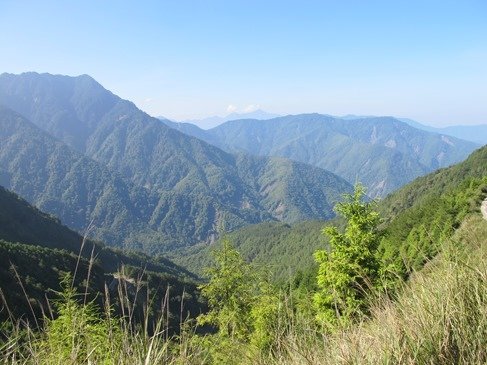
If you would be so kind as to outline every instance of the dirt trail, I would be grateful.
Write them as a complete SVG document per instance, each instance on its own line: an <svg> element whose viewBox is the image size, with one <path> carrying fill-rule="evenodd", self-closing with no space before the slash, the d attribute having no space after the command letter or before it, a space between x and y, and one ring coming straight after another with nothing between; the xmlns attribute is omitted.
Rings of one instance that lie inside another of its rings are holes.
<svg viewBox="0 0 487 365"><path fill-rule="evenodd" d="M481 212L484 219L487 220L487 199L486 199L482 202L481 207Z"/></svg>

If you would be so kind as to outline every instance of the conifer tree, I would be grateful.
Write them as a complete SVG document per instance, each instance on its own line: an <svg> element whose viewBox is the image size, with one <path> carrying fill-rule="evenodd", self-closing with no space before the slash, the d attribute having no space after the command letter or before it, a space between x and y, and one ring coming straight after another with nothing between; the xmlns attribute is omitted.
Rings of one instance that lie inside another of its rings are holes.
<svg viewBox="0 0 487 365"><path fill-rule="evenodd" d="M335 211L346 220L346 226L342 234L336 226L329 226L324 228L323 233L329 237L330 251L320 250L315 252L314 257L319 266L317 278L318 289L313 298L318 321L331 328L339 324L344 324L365 309L364 295L376 284L380 273L380 261L376 254L379 242L378 227L380 220L379 214L374 209L375 202L364 201L365 189L363 185L357 183L354 193L345 195L345 201L335 205Z"/></svg>
<svg viewBox="0 0 487 365"><path fill-rule="evenodd" d="M201 286L202 295L207 299L210 308L209 312L198 317L198 323L202 325L209 324L218 327L219 334L225 337L230 337L240 339L245 339L251 331L251 318L250 313L253 300L253 291L254 283L252 279L253 275L249 264L246 263L240 254L232 245L228 239L224 238L222 241L222 248L214 252L215 265L207 270L210 280L207 284Z"/></svg>

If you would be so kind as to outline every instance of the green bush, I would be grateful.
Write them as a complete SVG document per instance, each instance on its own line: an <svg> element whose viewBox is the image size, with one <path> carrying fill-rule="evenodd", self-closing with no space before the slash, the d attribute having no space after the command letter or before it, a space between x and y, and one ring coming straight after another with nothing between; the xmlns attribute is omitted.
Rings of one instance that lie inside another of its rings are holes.
<svg viewBox="0 0 487 365"><path fill-rule="evenodd" d="M318 290L313 297L318 321L329 329L341 324L345 324L365 310L365 296L376 286L380 276L381 264L376 253L380 239L378 228L380 221L379 215L374 209L374 202L363 201L365 194L365 189L362 185L357 184L353 195L346 195L344 202L338 203L335 207L336 212L345 218L347 223L343 234L334 226L327 226L323 231L329 238L331 251L319 250L315 252L314 257L319 266L317 278Z"/></svg>
<svg viewBox="0 0 487 365"><path fill-rule="evenodd" d="M76 291L69 285L71 281L68 276L63 283L64 290L60 294L60 298L54 302L58 317L54 319L46 319L43 334L38 343L39 356L45 364L81 364L85 363L108 364L116 364L116 358L113 358L113 354L119 352L119 347L122 343L122 337L120 324L109 316L104 318L92 302L81 304L76 300Z"/></svg>

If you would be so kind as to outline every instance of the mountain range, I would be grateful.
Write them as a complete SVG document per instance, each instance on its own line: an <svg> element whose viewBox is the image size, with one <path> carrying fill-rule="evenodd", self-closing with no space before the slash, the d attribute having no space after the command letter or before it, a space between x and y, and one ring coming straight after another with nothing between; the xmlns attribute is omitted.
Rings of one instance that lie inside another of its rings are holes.
<svg viewBox="0 0 487 365"><path fill-rule="evenodd" d="M200 133L199 129L203 129L203 131L214 128L228 121L245 119L266 120L281 117L282 115L271 113L259 109L252 112L244 113L231 113L224 117L214 116L198 119L190 119L178 121L174 121L171 125L177 128L180 128L184 131L187 127L193 131L187 133L196 136ZM414 128L440 134L451 136L481 145L487 144L487 124L469 125L454 125L443 127L435 127L418 122L409 118L395 118L408 124ZM370 118L376 118L379 116L363 115L355 115L351 114L340 116L334 116L326 114L326 115L337 119L350 120L354 120ZM163 117L159 117L159 119L168 119Z"/></svg>
<svg viewBox="0 0 487 365"><path fill-rule="evenodd" d="M0 344L0 353L14 362L32 355L42 364L62 353L72 360L72 345L83 362L98 348L98 338L111 343L103 348L114 353L121 348L147 361L153 352L155 358L180 363L218 361L231 364L237 352L246 363L269 363L280 359L309 357L312 364L329 360L319 333L326 327L333 330L323 333L337 349L343 341L342 327L316 322L322 304L312 300L318 292L357 291L359 296L333 301L364 305L364 312L346 320L345 332L366 320L372 331L358 336L371 343L374 354L384 341L384 327L401 345L397 355L386 359L428 359L439 343L438 358L473 363L484 355L482 340L485 303L475 299L485 297L484 281L486 224L481 214L487 198L487 145L475 150L465 161L446 167L465 157L476 145L444 134L419 130L393 117L338 118L316 114L230 121L207 131L194 126L153 118L111 93L88 76L72 77L30 73L19 75L0 74ZM382 196L393 190L384 199L341 205L352 218L334 217L332 208L358 179L367 182L371 196ZM405 332L415 345L417 337L431 339L426 352L402 343ZM462 338L468 335L462 346L475 354L466 358L449 339ZM324 227L336 226L334 246L330 246ZM92 349L71 341L87 333ZM323 281L345 281L344 288L322 286ZM364 216L368 224L377 211L381 221L363 229ZM295 340L310 332L303 352ZM241 332L227 332L239 322L249 327ZM346 317L349 309L336 307L330 311ZM364 251L354 243L364 240L372 242ZM348 179L312 164L328 166ZM222 241L231 243L214 256ZM225 240L217 239L223 229L229 231ZM323 256L319 269L312 257ZM205 272L211 275L205 284L201 280ZM46 351L45 361L34 353ZM445 303L454 303L446 316ZM411 353L404 357L403 348L411 347ZM378 266L372 269L369 252ZM381 278L377 285L372 282L373 275ZM200 320L214 317L204 326ZM284 343L285 355L277 353ZM289 349L300 353L290 357ZM222 360L222 350L230 355ZM343 350L335 359L343 359Z"/></svg>
<svg viewBox="0 0 487 365"><path fill-rule="evenodd" d="M90 226L89 235L112 246L158 253L214 241L221 230L231 231L247 225L267 221L290 223L305 220L328 219L334 217L333 206L358 180L366 184L370 197L382 197L417 177L464 159L477 145L457 138L416 129L393 117L340 118L317 114L306 114L262 120L250 119L230 121L207 131L191 124L153 118L140 110L132 103L116 96L87 75L77 77L32 73L19 75L4 74L0 76L0 184L17 193L39 208L57 217L72 229L84 233Z"/></svg>
<svg viewBox="0 0 487 365"><path fill-rule="evenodd" d="M0 183L43 210L60 218L63 223L80 232L91 226L90 235L114 246L140 250L153 253L213 240L219 229L231 230L248 224L269 220L293 221L308 219L325 219L333 216L332 208L343 192L351 192L352 186L337 175L322 169L278 157L271 158L227 153L205 142L170 128L136 108L134 104L111 93L87 75L76 77L31 73L18 75L0 74L0 163Z"/></svg>
<svg viewBox="0 0 487 365"><path fill-rule="evenodd" d="M417 177L463 160L476 148L478 144L446 135L419 130L393 117L368 117L358 118L352 117L342 118L318 114L300 114L265 120L246 119L230 121L209 130L203 130L191 124L177 124L165 121L168 125L190 135L193 135L229 152L241 152L264 156L281 156L326 169L344 178L351 184L360 181L367 186L369 195L373 197L383 197Z"/></svg>

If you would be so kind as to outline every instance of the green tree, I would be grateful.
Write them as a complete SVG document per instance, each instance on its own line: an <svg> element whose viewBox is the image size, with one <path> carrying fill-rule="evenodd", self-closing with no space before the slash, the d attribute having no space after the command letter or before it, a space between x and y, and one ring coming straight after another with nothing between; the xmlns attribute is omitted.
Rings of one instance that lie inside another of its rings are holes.
<svg viewBox="0 0 487 365"><path fill-rule="evenodd" d="M314 257L319 266L317 277L318 290L313 297L318 320L330 329L339 324L345 324L365 309L364 295L376 285L380 275L381 265L376 253L380 238L378 228L380 221L379 215L375 210L375 202L364 201L365 189L363 185L357 183L354 193L345 195L345 200L335 206L335 211L346 219L346 226L342 234L336 226L329 226L324 228L323 233L329 237L330 251L322 250L315 251Z"/></svg>
<svg viewBox="0 0 487 365"><path fill-rule="evenodd" d="M269 351L275 342L279 331L279 316L283 315L281 307L282 306L281 299L273 286L266 280L261 280L259 283L259 290L254 299L250 314L252 321L252 333L250 337L250 342L254 347L260 351Z"/></svg>
<svg viewBox="0 0 487 365"><path fill-rule="evenodd" d="M109 317L104 318L92 301L81 305L76 299L76 291L70 287L71 278L68 274L62 281L63 290L60 294L61 298L55 302L55 307L59 315L55 320L46 318L44 333L39 343L39 351L41 363L48 364L79 364L83 363L104 364L110 365L119 363L120 359L113 358L113 354L119 353L122 340L122 335L119 322Z"/></svg>
<svg viewBox="0 0 487 365"><path fill-rule="evenodd" d="M198 323L201 325L209 324L217 327L220 336L238 339L246 339L251 331L251 318L250 314L253 298L254 277L250 265L246 263L238 251L232 245L228 239L224 238L222 241L222 248L213 253L215 265L207 270L210 277L210 281L200 287L203 296L207 299L210 308L209 312L198 317Z"/></svg>
<svg viewBox="0 0 487 365"><path fill-rule="evenodd" d="M206 271L210 276L209 282L200 287L203 296L207 299L210 309L208 313L200 315L197 319L198 324L203 325L208 324L217 327L218 331L214 336L207 336L201 339L213 364L223 364L234 363L236 358L250 356L255 351L271 351L278 334L279 315L281 314L281 300L276 289L269 281L262 272L257 272L255 268L246 263L238 251L233 247L228 238L223 238L222 247L213 253L215 264Z"/></svg>

